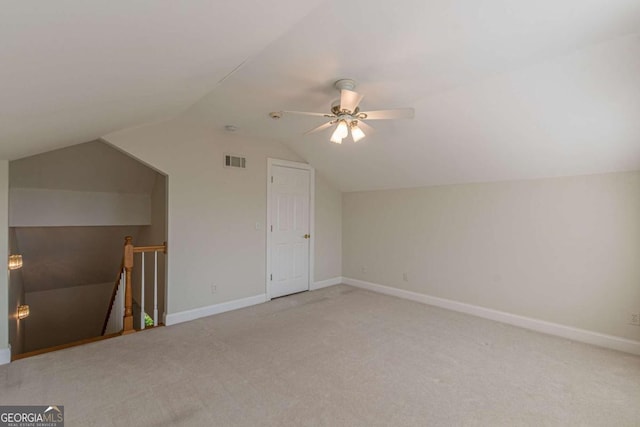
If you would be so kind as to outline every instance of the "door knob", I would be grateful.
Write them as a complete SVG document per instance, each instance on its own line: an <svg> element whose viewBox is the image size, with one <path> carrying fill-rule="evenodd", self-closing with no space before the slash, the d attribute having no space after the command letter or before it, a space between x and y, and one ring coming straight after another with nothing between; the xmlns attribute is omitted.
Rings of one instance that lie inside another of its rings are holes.
<svg viewBox="0 0 640 427"><path fill-rule="evenodd" d="M310 238L310 234L306 234L303 236L305 239L309 239Z"/></svg>

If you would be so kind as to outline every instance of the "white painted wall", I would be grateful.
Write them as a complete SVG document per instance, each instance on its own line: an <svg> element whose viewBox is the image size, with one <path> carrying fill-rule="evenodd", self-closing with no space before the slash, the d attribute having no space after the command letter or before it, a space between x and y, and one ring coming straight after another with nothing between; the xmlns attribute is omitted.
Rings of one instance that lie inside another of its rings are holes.
<svg viewBox="0 0 640 427"><path fill-rule="evenodd" d="M9 223L11 227L50 226L108 226L131 225L151 225L151 198L149 194L134 194L78 191L23 188L11 188L9 195Z"/></svg>
<svg viewBox="0 0 640 427"><path fill-rule="evenodd" d="M348 277L560 324L640 341L640 327L629 325L630 314L640 309L640 172L493 183L445 186L396 190L346 193L343 197L343 276ZM402 280L406 271L408 281Z"/></svg>
<svg viewBox="0 0 640 427"><path fill-rule="evenodd" d="M316 182L315 193L315 253L314 278L315 282L337 278L342 275L342 193L330 185L321 174L316 173L315 178Z"/></svg>
<svg viewBox="0 0 640 427"><path fill-rule="evenodd" d="M168 175L168 239L169 245L168 264L168 313L174 313L253 296L265 293L266 231L266 173L268 157L297 161L302 160L279 142L245 137L242 132L226 133L217 129L208 129L184 116L170 121L106 135L104 139ZM243 170L222 167L224 152L247 156L247 168ZM331 275L335 271L316 271L324 276ZM212 285L217 285L217 291L212 293ZM337 244L335 252L340 250ZM316 259L316 264L323 264Z"/></svg>

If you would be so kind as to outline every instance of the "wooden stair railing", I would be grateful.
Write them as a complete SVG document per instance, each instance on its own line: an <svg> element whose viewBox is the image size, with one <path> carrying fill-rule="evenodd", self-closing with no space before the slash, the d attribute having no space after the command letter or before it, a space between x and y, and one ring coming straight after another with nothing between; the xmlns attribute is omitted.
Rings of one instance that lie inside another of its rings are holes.
<svg viewBox="0 0 640 427"><path fill-rule="evenodd" d="M113 305L116 299L116 295L122 278L124 279L124 309L122 335L129 334L135 332L134 326L133 307L133 287L132 274L134 267L134 254L138 253L142 254L141 259L141 299L140 303L141 311L141 329L145 328L144 316L145 312L144 308L145 288L145 253L150 252L154 252L154 310L153 314L154 326L158 326L157 292L158 252L167 253L167 241L160 245L135 247L132 242L132 237L128 235L125 239L123 259L119 275L114 287L107 316L103 328L103 336L106 331L107 326Z"/></svg>
<svg viewBox="0 0 640 427"><path fill-rule="evenodd" d="M132 272L134 264L132 237L127 235L125 239L123 264L125 271L125 310L123 320L123 328L122 335L134 332L133 323L133 306L132 283ZM144 289L142 293L144 295Z"/></svg>

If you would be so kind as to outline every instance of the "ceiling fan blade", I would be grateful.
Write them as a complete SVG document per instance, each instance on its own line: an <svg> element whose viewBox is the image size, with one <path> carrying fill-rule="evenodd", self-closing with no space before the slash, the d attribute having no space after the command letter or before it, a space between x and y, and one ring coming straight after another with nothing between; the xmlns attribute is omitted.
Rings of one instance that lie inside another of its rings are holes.
<svg viewBox="0 0 640 427"><path fill-rule="evenodd" d="M366 115L366 117L361 117L367 120L401 119L405 118L409 119L414 117L415 113L413 108L398 108L400 109L383 110L360 112L357 116Z"/></svg>
<svg viewBox="0 0 640 427"><path fill-rule="evenodd" d="M346 110L350 112L354 112L360 102L363 98L363 96L353 91L345 89L341 90L340 106L340 110Z"/></svg>
<svg viewBox="0 0 640 427"><path fill-rule="evenodd" d="M313 116L325 117L332 118L336 116L332 114L322 113L308 112L292 111L282 111L282 113L304 115Z"/></svg>
<svg viewBox="0 0 640 427"><path fill-rule="evenodd" d="M362 120L358 120L357 124L367 136L369 136L375 132L375 129L371 126L367 124L363 121Z"/></svg>
<svg viewBox="0 0 640 427"><path fill-rule="evenodd" d="M317 132L321 131L330 127L335 123L334 121L330 121L319 126L304 133L304 135L306 135Z"/></svg>

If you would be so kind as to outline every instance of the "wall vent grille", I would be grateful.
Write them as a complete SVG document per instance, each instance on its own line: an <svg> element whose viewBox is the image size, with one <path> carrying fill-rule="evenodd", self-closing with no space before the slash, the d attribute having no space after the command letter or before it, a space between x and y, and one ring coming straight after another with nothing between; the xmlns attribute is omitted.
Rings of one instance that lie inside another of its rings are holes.
<svg viewBox="0 0 640 427"><path fill-rule="evenodd" d="M225 167L236 168L246 168L246 157L239 156L235 155L225 154L224 157L224 165Z"/></svg>

